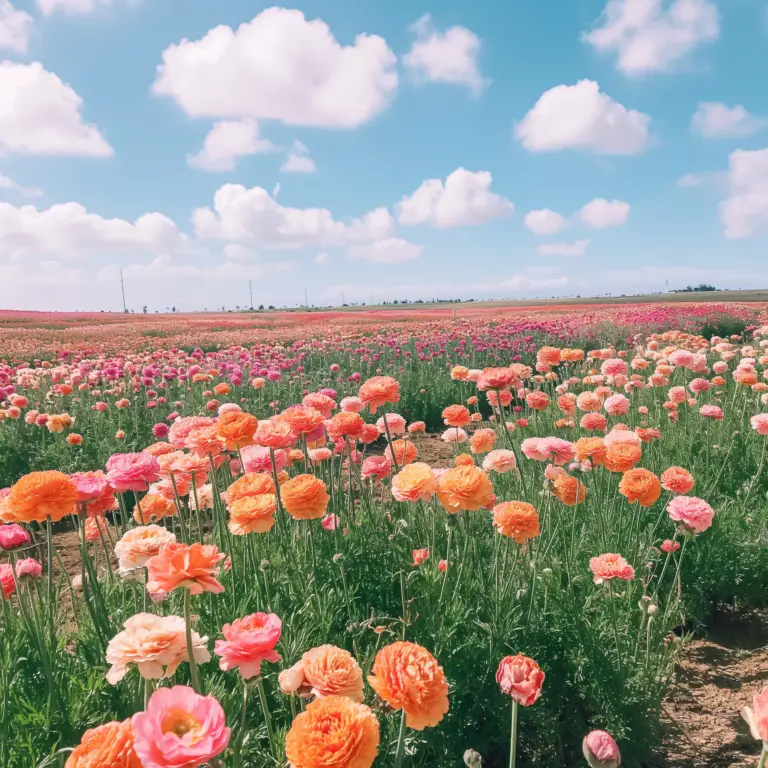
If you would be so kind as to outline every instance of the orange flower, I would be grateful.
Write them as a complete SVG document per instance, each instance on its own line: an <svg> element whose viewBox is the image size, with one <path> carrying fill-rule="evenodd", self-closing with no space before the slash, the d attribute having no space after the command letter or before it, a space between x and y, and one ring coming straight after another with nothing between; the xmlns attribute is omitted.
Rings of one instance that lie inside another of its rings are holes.
<svg viewBox="0 0 768 768"><path fill-rule="evenodd" d="M578 349L563 348L560 352L560 356L562 361L567 362L576 362L580 361L584 359L584 350Z"/></svg>
<svg viewBox="0 0 768 768"><path fill-rule="evenodd" d="M394 378L388 376L377 376L370 378L361 385L359 393L360 400L369 407L371 413L375 413L378 408L389 403L396 403L400 401L399 384Z"/></svg>
<svg viewBox="0 0 768 768"><path fill-rule="evenodd" d="M475 462L471 455L462 453L455 456L454 463L455 467L462 466L470 466L475 464Z"/></svg>
<svg viewBox="0 0 768 768"><path fill-rule="evenodd" d="M619 485L619 492L627 498L630 503L637 502L644 507L652 506L658 499L661 493L661 484L658 477L647 469L639 468L633 468L624 473Z"/></svg>
<svg viewBox="0 0 768 768"><path fill-rule="evenodd" d="M471 415L468 409L462 405L451 405L442 410L442 415L445 425L452 427L463 427L471 424Z"/></svg>
<svg viewBox="0 0 768 768"><path fill-rule="evenodd" d="M494 449L496 439L496 432L492 429L479 429L473 433L470 439L470 449L474 454L487 453Z"/></svg>
<svg viewBox="0 0 768 768"><path fill-rule="evenodd" d="M569 506L574 506L579 503L583 502L586 496L586 489L584 485L580 480L565 473L558 475L554 480L552 492L561 502Z"/></svg>
<svg viewBox="0 0 768 768"><path fill-rule="evenodd" d="M291 768L370 768L376 759L379 743L379 723L370 708L343 696L329 696L312 701L304 711L295 718L286 736L285 745L286 756Z"/></svg>
<svg viewBox="0 0 768 768"><path fill-rule="evenodd" d="M561 360L561 350L555 347L543 346L537 352L537 362L543 363L547 365L555 366L559 364Z"/></svg>
<svg viewBox="0 0 768 768"><path fill-rule="evenodd" d="M263 533L271 530L275 523L274 514L277 508L277 500L275 495L271 493L245 496L230 503L230 520L228 524L229 530L235 535L244 535L250 533Z"/></svg>
<svg viewBox="0 0 768 768"><path fill-rule="evenodd" d="M173 500L159 493L148 493L142 500L138 502L133 511L133 517L136 522L141 525L156 521L165 517L172 517L177 516L178 511Z"/></svg>
<svg viewBox="0 0 768 768"><path fill-rule="evenodd" d="M535 391L529 392L526 398L526 404L531 408L537 411L543 411L550 405L550 397L545 393L536 389Z"/></svg>
<svg viewBox="0 0 768 768"><path fill-rule="evenodd" d="M426 463L416 462L403 467L392 479L392 494L396 500L403 502L429 501L435 492L436 482L432 469Z"/></svg>
<svg viewBox="0 0 768 768"><path fill-rule="evenodd" d="M70 754L64 768L142 768L142 764L134 750L134 737L130 718L122 722L110 722L89 730L85 732L80 743Z"/></svg>
<svg viewBox="0 0 768 768"><path fill-rule="evenodd" d="M213 391L217 396L226 395L230 393L231 387L226 383L221 382L215 385Z"/></svg>
<svg viewBox="0 0 768 768"><path fill-rule="evenodd" d="M49 517L53 523L72 513L78 499L78 492L75 483L64 473L57 471L44 471L28 473L11 487L7 500L7 508L17 521L26 523L33 522L43 523Z"/></svg>
<svg viewBox="0 0 768 768"><path fill-rule="evenodd" d="M398 641L384 647L377 653L368 682L382 700L395 710L405 710L407 727L418 730L437 725L448 711L448 685L442 668L432 654L421 646L410 642Z"/></svg>
<svg viewBox="0 0 768 768"><path fill-rule="evenodd" d="M329 499L324 482L312 474L300 474L287 481L281 486L280 495L284 508L294 519L307 520L322 518L327 510Z"/></svg>
<svg viewBox="0 0 768 768"><path fill-rule="evenodd" d="M504 536L512 538L518 544L523 544L529 539L539 536L541 532L538 515L534 507L530 503L519 501L498 503L493 509L493 523L499 533Z"/></svg>
<svg viewBox="0 0 768 768"><path fill-rule="evenodd" d="M327 425L327 430L330 437L333 442L340 443L344 443L348 436L353 442L362 436L365 423L359 414L353 412L341 411L333 416L329 421Z"/></svg>
<svg viewBox="0 0 768 768"><path fill-rule="evenodd" d="M687 494L693 489L695 482L692 474L683 468L676 466L672 466L661 474L661 484L664 489L676 494Z"/></svg>
<svg viewBox="0 0 768 768"><path fill-rule="evenodd" d="M584 438L580 438L574 445L575 458L580 462L589 461L595 466L601 466L604 462L607 450L603 439L599 437L588 437Z"/></svg>
<svg viewBox="0 0 768 768"><path fill-rule="evenodd" d="M234 450L254 444L254 435L258 426L258 419L251 414L241 411L227 411L221 415L216 425L216 429L218 436L225 440L227 449Z"/></svg>
<svg viewBox="0 0 768 768"><path fill-rule="evenodd" d="M198 543L188 545L176 542L167 546L158 554L147 561L146 566L148 572L147 589L150 594L167 594L180 587L188 589L193 596L205 592L219 593L224 591L224 587L216 580L220 570L218 563L227 556L214 545L205 545Z"/></svg>
<svg viewBox="0 0 768 768"><path fill-rule="evenodd" d="M279 418L289 423L294 432L299 435L311 433L323 424L325 418L323 414L315 408L301 405L297 405L288 408L280 414Z"/></svg>
<svg viewBox="0 0 768 768"><path fill-rule="evenodd" d="M418 457L418 450L414 443L408 440L397 439L393 441L391 445L384 449L384 455L392 464L392 458L393 450L396 463L399 468L414 462Z"/></svg>
<svg viewBox="0 0 768 768"><path fill-rule="evenodd" d="M226 500L229 507L238 500L250 496L256 496L264 494L276 494L276 488L272 477L263 473L250 472L244 475L230 485L226 492Z"/></svg>
<svg viewBox="0 0 768 768"><path fill-rule="evenodd" d="M476 510L486 507L492 503L494 496L493 487L486 473L478 467L474 466L461 466L449 470L440 477L437 483L437 496L446 511L452 514L462 510Z"/></svg>
<svg viewBox="0 0 768 768"><path fill-rule="evenodd" d="M82 444L83 440L82 435L75 433L70 433L66 438L67 443L72 446L78 446Z"/></svg>
<svg viewBox="0 0 768 768"><path fill-rule="evenodd" d="M642 454L642 450L640 446L632 443L620 442L610 444L606 451L604 462L605 468L612 472L616 472L623 473L631 469L641 458Z"/></svg>

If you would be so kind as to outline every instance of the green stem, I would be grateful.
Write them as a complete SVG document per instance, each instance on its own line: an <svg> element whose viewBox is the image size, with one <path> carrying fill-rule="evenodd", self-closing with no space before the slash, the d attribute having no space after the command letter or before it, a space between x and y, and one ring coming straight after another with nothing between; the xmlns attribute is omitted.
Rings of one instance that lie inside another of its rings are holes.
<svg viewBox="0 0 768 768"><path fill-rule="evenodd" d="M191 617L191 599L189 589L184 589L184 611L186 634L186 644L193 688L198 694L202 693L198 669L194 658L192 638Z"/></svg>
<svg viewBox="0 0 768 768"><path fill-rule="evenodd" d="M405 751L406 718L406 713L403 708L401 715L401 720L399 730L394 767L395 768L401 768L404 759Z"/></svg>
<svg viewBox="0 0 768 768"><path fill-rule="evenodd" d="M518 715L519 705L517 701L513 700L512 705L511 723L510 742L510 749L509 768L515 768L516 762L518 731Z"/></svg>
<svg viewBox="0 0 768 768"><path fill-rule="evenodd" d="M759 765L758 763L758 768L765 768L768 762L768 746L764 742Z"/></svg>
<svg viewBox="0 0 768 768"><path fill-rule="evenodd" d="M279 763L275 741L275 735L273 729L270 713L261 675L257 676L257 687L264 717L266 724L271 751L274 761Z"/></svg>
<svg viewBox="0 0 768 768"><path fill-rule="evenodd" d="M243 694L241 710L240 726L235 744L233 750L233 768L241 768L242 764L242 745L244 738L246 726L247 703L248 695L248 680L243 680Z"/></svg>

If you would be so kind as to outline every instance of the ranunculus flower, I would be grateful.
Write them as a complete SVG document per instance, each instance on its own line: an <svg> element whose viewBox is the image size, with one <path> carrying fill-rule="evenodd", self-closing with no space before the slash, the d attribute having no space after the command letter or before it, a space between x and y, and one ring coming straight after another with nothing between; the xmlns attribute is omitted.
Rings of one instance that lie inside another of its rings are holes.
<svg viewBox="0 0 768 768"><path fill-rule="evenodd" d="M437 495L443 508L451 514L466 510L477 510L489 506L494 498L493 487L487 474L476 465L456 467L447 471L437 481Z"/></svg>
<svg viewBox="0 0 768 768"><path fill-rule="evenodd" d="M635 573L634 569L628 563L625 558L620 555L612 553L606 553L590 559L589 567L594 576L594 583L598 585L610 580L615 579L628 581L634 579Z"/></svg>
<svg viewBox="0 0 768 768"><path fill-rule="evenodd" d="M58 471L45 471L41 472L31 472L24 476L11 487L5 502L16 521L44 523L49 517L53 523L72 513L78 498L77 487L67 475Z"/></svg>
<svg viewBox="0 0 768 768"><path fill-rule="evenodd" d="M280 489L280 496L284 509L296 520L310 520L322 518L326 512L329 501L329 496L326 490L325 483L319 478L311 474L300 474L285 482Z"/></svg>
<svg viewBox="0 0 768 768"><path fill-rule="evenodd" d="M164 527L152 524L129 529L115 545L114 551L118 559L119 571L121 576L132 576L135 570L144 566L148 560L158 554L163 547L176 542L176 535Z"/></svg>
<svg viewBox="0 0 768 768"><path fill-rule="evenodd" d="M17 524L0 525L0 548L4 550L11 550L16 549L30 543L31 539L26 530Z"/></svg>
<svg viewBox="0 0 768 768"><path fill-rule="evenodd" d="M190 594L195 595L205 592L219 593L224 591L224 586L216 580L220 570L219 562L227 556L214 545L206 545L195 542L191 545L176 542L165 547L156 555L146 562L148 577L146 586L149 594L167 594L178 588L189 588Z"/></svg>
<svg viewBox="0 0 768 768"><path fill-rule="evenodd" d="M489 452L483 460L482 466L485 471L494 471L498 473L505 473L517 469L517 461L513 451L506 449L496 449Z"/></svg>
<svg viewBox="0 0 768 768"><path fill-rule="evenodd" d="M691 534L700 534L711 526L714 515L712 507L705 501L697 497L683 496L677 496L669 502L667 509L670 519L679 523L683 532Z"/></svg>
<svg viewBox="0 0 768 768"><path fill-rule="evenodd" d="M160 688L153 693L144 712L133 715L134 748L144 768L197 768L222 753L228 745L231 731L227 726L223 708L213 696L201 696L188 686L175 686L171 688Z"/></svg>
<svg viewBox="0 0 768 768"><path fill-rule="evenodd" d="M22 581L35 579L40 577L43 571L41 563L34 558L28 558L19 559L16 563L16 578Z"/></svg>
<svg viewBox="0 0 768 768"><path fill-rule="evenodd" d="M692 490L695 482L693 477L690 472L680 467L672 466L663 472L661 476L661 484L663 488L673 493L681 495L686 494Z"/></svg>
<svg viewBox="0 0 768 768"><path fill-rule="evenodd" d="M277 663L281 658L275 648L280 639L282 628L281 619L275 614L267 614L258 612L234 621L221 627L224 640L216 640L214 652L220 659L219 666L222 671L238 668L243 679L247 680L260 674L262 661Z"/></svg>
<svg viewBox="0 0 768 768"><path fill-rule="evenodd" d="M150 484L158 480L160 476L160 466L156 456L144 452L140 453L113 454L106 463L107 472L106 478L112 488L119 493L127 491L145 491Z"/></svg>
<svg viewBox="0 0 768 768"><path fill-rule="evenodd" d="M523 544L530 539L539 536L541 532L538 514L531 504L521 501L512 501L499 503L493 509L493 525L501 535L511 538L518 544Z"/></svg>
<svg viewBox="0 0 768 768"><path fill-rule="evenodd" d="M70 753L65 764L65 768L143 768L142 764L134 749L134 735L131 719L120 722L113 721L88 730L84 733L79 745Z"/></svg>
<svg viewBox="0 0 768 768"><path fill-rule="evenodd" d="M591 768L617 768L621 763L621 757L618 746L612 736L605 731L599 730L593 730L584 739L582 745L584 757Z"/></svg>
<svg viewBox="0 0 768 768"><path fill-rule="evenodd" d="M434 494L436 487L436 482L433 471L426 463L416 462L402 468L392 479L392 494L397 501L406 502L412 502L421 501L428 502Z"/></svg>
<svg viewBox="0 0 768 768"><path fill-rule="evenodd" d="M744 707L741 712L742 716L749 726L752 736L756 739L761 740L764 744L768 744L768 687L764 687L760 692L755 694L751 707Z"/></svg>
<svg viewBox="0 0 768 768"><path fill-rule="evenodd" d="M624 473L619 484L619 491L631 503L637 502L644 507L648 507L654 504L660 496L662 487L659 479L655 474L644 468L633 468Z"/></svg>
<svg viewBox="0 0 768 768"><path fill-rule="evenodd" d="M521 706L530 706L535 703L541 694L545 674L534 660L521 654L513 656L507 656L502 659L497 670L496 679L503 693L509 695Z"/></svg>
<svg viewBox="0 0 768 768"><path fill-rule="evenodd" d="M332 645L322 645L304 653L301 659L290 668L280 673L279 682L281 690L287 694L296 693L303 697L312 696L319 698L330 696L346 696L357 702L362 702L364 697L362 669L352 655L347 651Z"/></svg>

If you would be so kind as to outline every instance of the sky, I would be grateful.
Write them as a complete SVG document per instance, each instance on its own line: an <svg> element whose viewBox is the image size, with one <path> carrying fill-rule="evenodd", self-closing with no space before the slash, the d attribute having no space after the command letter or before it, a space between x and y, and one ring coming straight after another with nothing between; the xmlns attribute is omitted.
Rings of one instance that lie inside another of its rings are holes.
<svg viewBox="0 0 768 768"><path fill-rule="evenodd" d="M768 288L768 2L761 0L447 0L440 3L308 0L282 7L244 0L0 0L0 309L122 311L121 270L129 310L194 310L243 307L259 306L336 305L341 303L444 298L511 298L656 292L706 282L721 288Z"/></svg>

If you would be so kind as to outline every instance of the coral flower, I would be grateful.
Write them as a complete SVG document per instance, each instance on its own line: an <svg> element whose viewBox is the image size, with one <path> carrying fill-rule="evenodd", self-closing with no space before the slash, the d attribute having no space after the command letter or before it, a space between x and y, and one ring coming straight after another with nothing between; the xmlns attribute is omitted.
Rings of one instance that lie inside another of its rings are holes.
<svg viewBox="0 0 768 768"><path fill-rule="evenodd" d="M13 568L9 563L2 563L0 566L0 597L7 600L16 590L16 586Z"/></svg>
<svg viewBox="0 0 768 768"><path fill-rule="evenodd" d="M550 399L547 394L538 390L530 392L526 395L526 403L528 407L534 409L532 410L541 411L546 410L550 403Z"/></svg>
<svg viewBox="0 0 768 768"><path fill-rule="evenodd" d="M128 671L128 666L135 663L141 676L146 679L158 679L172 676L181 663L189 660L186 642L186 625L183 617L173 616L162 617L147 613L139 613L128 619L124 624L124 629L111 639L106 649L106 660L111 666L107 674L107 679L110 684L114 685L121 681ZM207 646L207 638L192 630L191 635L194 660L199 664L208 662L211 658Z"/></svg>
<svg viewBox="0 0 768 768"><path fill-rule="evenodd" d="M267 474L256 472L249 472L241 477L228 487L226 494L226 499L227 503L230 507L236 500L249 496L256 496L264 494L275 494L276 490L273 478Z"/></svg>
<svg viewBox="0 0 768 768"><path fill-rule="evenodd" d="M324 482L313 474L300 474L284 483L280 490L280 498L285 509L294 519L301 520L319 519L325 515L329 500Z"/></svg>
<svg viewBox="0 0 768 768"><path fill-rule="evenodd" d="M110 722L89 730L84 733L80 743L70 754L63 768L144 768L134 749L134 737L131 719L120 722Z"/></svg>
<svg viewBox="0 0 768 768"><path fill-rule="evenodd" d="M166 517L172 517L177 516L178 511L173 501L159 493L149 493L134 507L133 516L134 520L141 525L156 521Z"/></svg>
<svg viewBox="0 0 768 768"><path fill-rule="evenodd" d="M205 592L219 593L224 591L224 586L216 580L220 570L218 563L227 556L214 545L205 545L198 543L188 545L177 542L166 546L158 555L149 559L146 564L148 574L147 589L150 594L167 594L178 588L189 588L190 594L195 595Z"/></svg>
<svg viewBox="0 0 768 768"><path fill-rule="evenodd" d="M533 506L527 502L517 501L498 503L493 509L493 523L498 532L502 535L511 538L518 544L522 545L528 540L541 534L538 514Z"/></svg>
<svg viewBox="0 0 768 768"><path fill-rule="evenodd" d="M742 716L750 728L751 735L756 739L761 741L765 744L768 743L768 687L765 687L753 697L752 707L744 707L741 711Z"/></svg>
<svg viewBox="0 0 768 768"><path fill-rule="evenodd" d="M31 539L27 531L17 524L12 524L8 525L0 525L0 549L7 550L11 550L16 549L30 543Z"/></svg>
<svg viewBox="0 0 768 768"><path fill-rule="evenodd" d="M442 668L432 654L421 646L411 642L399 641L379 649L368 682L382 700L394 709L405 711L407 727L418 730L437 725L448 711L448 685Z"/></svg>
<svg viewBox="0 0 768 768"><path fill-rule="evenodd" d="M633 468L624 473L619 484L619 492L626 497L630 503L637 502L643 507L652 506L658 499L661 493L661 484L658 477L648 470L641 468Z"/></svg>
<svg viewBox="0 0 768 768"><path fill-rule="evenodd" d="M705 501L700 498L680 495L674 498L669 502L667 509L670 519L680 524L682 532L692 534L700 534L711 526L714 515L712 507Z"/></svg>
<svg viewBox="0 0 768 768"><path fill-rule="evenodd" d="M605 731L599 730L594 730L585 737L582 743L582 750L585 758L590 768L618 768L621 763L621 755L618 746L612 736Z"/></svg>
<svg viewBox="0 0 768 768"><path fill-rule="evenodd" d="M590 559L589 567L593 574L594 578L594 583L598 585L613 579L618 579L628 581L634 579L635 571L621 555L611 553L607 553Z"/></svg>
<svg viewBox="0 0 768 768"><path fill-rule="evenodd" d="M251 533L265 533L272 529L275 523L274 515L277 509L277 498L275 494L267 493L263 494L245 496L237 499L229 504L230 518L228 525L229 531L235 535L245 535Z"/></svg>
<svg viewBox="0 0 768 768"><path fill-rule="evenodd" d="M468 426L471 422L471 415L468 409L462 405L451 405L442 410L442 417L445 425L451 427L463 427Z"/></svg>
<svg viewBox="0 0 768 768"><path fill-rule="evenodd" d="M278 419L274 419L269 421L260 421L257 428L254 438L257 444L274 450L279 449L292 448L298 438L289 422Z"/></svg>
<svg viewBox="0 0 768 768"><path fill-rule="evenodd" d="M487 368L483 369L477 380L478 389L483 391L488 390L508 390L519 377L513 369L498 367L496 368Z"/></svg>
<svg viewBox="0 0 768 768"><path fill-rule="evenodd" d="M418 434L426 432L426 426L425 422L421 421L417 421L411 423L408 427L408 432L411 434Z"/></svg>
<svg viewBox="0 0 768 768"><path fill-rule="evenodd" d="M464 510L477 510L488 506L492 503L494 496L493 487L485 471L473 465L456 467L449 470L440 477L437 483L437 496L444 509L451 514Z"/></svg>
<svg viewBox="0 0 768 768"><path fill-rule="evenodd" d="M545 678L545 674L534 660L521 654L513 656L507 656L502 659L497 670L496 679L503 693L511 696L515 702L522 706L530 706L536 702L540 696Z"/></svg>
<svg viewBox="0 0 768 768"><path fill-rule="evenodd" d="M553 483L552 492L560 501L568 506L574 506L584 501L586 497L586 489L583 483L575 477L564 473L557 476Z"/></svg>
<svg viewBox="0 0 768 768"><path fill-rule="evenodd" d="M393 378L389 376L376 376L370 378L361 385L359 392L359 398L369 409L371 413L375 413L378 408L390 403L393 404L400 401L399 383Z"/></svg>
<svg viewBox="0 0 768 768"><path fill-rule="evenodd" d="M176 536L165 528L157 525L148 525L129 529L115 545L114 551L118 559L120 574L126 576L145 565L148 560L156 555L166 546L176 542Z"/></svg>
<svg viewBox="0 0 768 768"><path fill-rule="evenodd" d="M356 412L343 411L336 414L327 422L326 426L330 439L336 443L344 443L348 437L351 441L356 441L361 437L365 423L360 415Z"/></svg>
<svg viewBox="0 0 768 768"><path fill-rule="evenodd" d="M32 472L24 476L11 487L6 502L17 522L33 522L44 523L48 517L55 523L71 513L78 499L78 491L76 486L68 476L59 471L46 471L42 472Z"/></svg>
<svg viewBox="0 0 768 768"><path fill-rule="evenodd" d="M695 481L692 475L686 469L676 466L672 466L663 472L661 476L661 484L663 488L675 494L682 495L689 493L694 487Z"/></svg>
<svg viewBox="0 0 768 768"><path fill-rule="evenodd" d="M312 701L304 711L295 718L285 740L285 752L291 768L371 768L377 756L380 736L378 720L369 707L343 696L330 696Z"/></svg>
<svg viewBox="0 0 768 768"><path fill-rule="evenodd" d="M612 472L624 473L633 468L636 463L642 458L642 449L637 445L631 443L619 442L608 445L605 455L604 462L605 468Z"/></svg>
<svg viewBox="0 0 768 768"><path fill-rule="evenodd" d="M600 466L604 463L607 450L603 439L599 437L588 437L584 438L580 438L574 445L575 458L580 462L589 461L595 466Z"/></svg>
<svg viewBox="0 0 768 768"><path fill-rule="evenodd" d="M362 702L364 697L362 669L352 655L347 651L332 645L322 645L304 653L300 661L279 675L280 689L287 694L297 693L301 696L313 696L320 698L331 696L345 696L357 702Z"/></svg>
<svg viewBox="0 0 768 768"><path fill-rule="evenodd" d="M85 523L85 537L88 542L98 541L106 532L109 526L109 522L107 518L103 516L94 516L88 518Z"/></svg>
<svg viewBox="0 0 768 768"><path fill-rule="evenodd" d="M505 449L495 449L486 455L482 465L484 470L489 471L493 470L498 473L504 473L517 469L517 463L515 455L513 451Z"/></svg>
<svg viewBox="0 0 768 768"><path fill-rule="evenodd" d="M491 429L479 429L473 433L470 439L470 449L474 454L487 453L493 450L497 437L495 430Z"/></svg>
<svg viewBox="0 0 768 768"><path fill-rule="evenodd" d="M666 553L670 553L678 551L681 547L679 542L667 539L659 546L661 550Z"/></svg>
<svg viewBox="0 0 768 768"><path fill-rule="evenodd" d="M436 489L436 481L431 468L426 463L417 462L404 466L392 479L392 494L397 501L406 502L422 501L427 502L431 499Z"/></svg>
<svg viewBox="0 0 768 768"><path fill-rule="evenodd" d="M280 414L279 419L286 421L297 435L309 435L323 425L325 418L322 412L310 406L303 405L299 406L293 406L288 408Z"/></svg>
<svg viewBox="0 0 768 768"><path fill-rule="evenodd" d="M198 768L222 753L228 745L231 731L227 728L224 710L214 697L198 695L192 688L185 686L175 686L171 688L160 688L152 694L144 712L137 713L132 718L134 737L134 748L144 768Z"/></svg>
<svg viewBox="0 0 768 768"><path fill-rule="evenodd" d="M277 614L255 613L221 627L224 640L216 640L214 652L220 659L219 666L222 671L238 668L243 679L247 680L260 674L262 661L276 663L282 659L275 649L281 637L282 623Z"/></svg>
<svg viewBox="0 0 768 768"><path fill-rule="evenodd" d="M589 412L598 412L602 407L602 400L594 391L586 391L579 394L576 401L577 408L582 411Z"/></svg>
<svg viewBox="0 0 768 768"><path fill-rule="evenodd" d="M394 452L394 457L397 467L402 467L411 463L415 462L418 457L418 450L412 441L399 439L394 441L384 449L384 455L391 463Z"/></svg>
<svg viewBox="0 0 768 768"><path fill-rule="evenodd" d="M591 412L583 415L580 420L580 424L581 428L591 431L604 431L607 426L607 418L601 413Z"/></svg>
<svg viewBox="0 0 768 768"><path fill-rule="evenodd" d="M711 404L704 404L699 410L700 415L704 417L709 418L716 420L722 420L724 415L722 409L718 406Z"/></svg>
<svg viewBox="0 0 768 768"><path fill-rule="evenodd" d="M412 555L413 559L412 566L414 567L418 567L426 561L429 557L429 549L427 548L413 550Z"/></svg>
<svg viewBox="0 0 768 768"><path fill-rule="evenodd" d="M160 476L160 466L156 456L143 452L139 453L113 454L106 463L106 479L115 492L121 493L127 491L144 491L152 483L158 480Z"/></svg>
<svg viewBox="0 0 768 768"><path fill-rule="evenodd" d="M234 450L254 444L254 437L258 424L258 420L254 415L240 411L227 411L220 416L216 426L217 435L225 441L227 450Z"/></svg>

